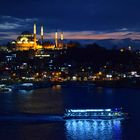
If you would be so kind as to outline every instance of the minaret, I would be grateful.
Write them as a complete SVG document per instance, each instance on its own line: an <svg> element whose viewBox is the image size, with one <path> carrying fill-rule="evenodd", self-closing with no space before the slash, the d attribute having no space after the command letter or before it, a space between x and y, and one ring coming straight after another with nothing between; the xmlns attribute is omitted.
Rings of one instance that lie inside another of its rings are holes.
<svg viewBox="0 0 140 140"><path fill-rule="evenodd" d="M58 34L59 33L55 32L55 47L58 48Z"/></svg>
<svg viewBox="0 0 140 140"><path fill-rule="evenodd" d="M34 49L36 49L36 23L34 23Z"/></svg>
<svg viewBox="0 0 140 140"><path fill-rule="evenodd" d="M62 31L60 35L61 45L62 50L64 46L64 43L63 45L64 35Z"/></svg>
<svg viewBox="0 0 140 140"><path fill-rule="evenodd" d="M62 42L64 40L64 36L63 32L61 32L61 35L60 38Z"/></svg>
<svg viewBox="0 0 140 140"><path fill-rule="evenodd" d="M41 44L43 45L44 34L43 25L41 27Z"/></svg>

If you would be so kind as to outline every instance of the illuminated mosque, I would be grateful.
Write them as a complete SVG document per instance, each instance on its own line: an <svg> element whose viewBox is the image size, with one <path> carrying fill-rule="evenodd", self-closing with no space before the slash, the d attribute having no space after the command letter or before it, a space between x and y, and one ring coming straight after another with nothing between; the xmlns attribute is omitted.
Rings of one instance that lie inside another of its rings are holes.
<svg viewBox="0 0 140 140"><path fill-rule="evenodd" d="M44 40L44 35L43 26L41 26L40 39L41 41L39 42L37 38L36 27L36 23L34 23L34 25L33 34L28 31L26 31L22 32L20 36L17 37L17 40L12 42L12 44L15 44L16 48L16 50L21 51L23 51L31 49L35 50L44 49L50 49L54 50L57 49L55 50L63 49L64 45L63 44L64 36L62 32L60 36L60 40L59 42L58 36L58 32L55 33L55 41L52 45L51 43L46 45L45 44L44 42L43 44Z"/></svg>

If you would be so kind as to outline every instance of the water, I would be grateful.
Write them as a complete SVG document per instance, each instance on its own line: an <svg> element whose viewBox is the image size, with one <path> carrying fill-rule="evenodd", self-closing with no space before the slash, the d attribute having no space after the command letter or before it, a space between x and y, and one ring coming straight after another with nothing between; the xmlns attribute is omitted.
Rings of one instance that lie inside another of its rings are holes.
<svg viewBox="0 0 140 140"><path fill-rule="evenodd" d="M58 140L56 139L65 140L100 140L98 139L105 140L139 140L140 136L139 132L140 128L140 89L110 88L95 87L89 88L86 86L73 87L64 86L56 86L52 88L28 91L22 91L10 93L0 93L0 112L1 116L8 113L8 115L26 113L39 113L44 114L49 113L53 114L62 113L65 108L106 108L123 107L125 111L129 113L129 120L68 120L64 122L29 122L16 122L12 121L4 122L0 121L0 140L12 140L10 139L18 140Z"/></svg>

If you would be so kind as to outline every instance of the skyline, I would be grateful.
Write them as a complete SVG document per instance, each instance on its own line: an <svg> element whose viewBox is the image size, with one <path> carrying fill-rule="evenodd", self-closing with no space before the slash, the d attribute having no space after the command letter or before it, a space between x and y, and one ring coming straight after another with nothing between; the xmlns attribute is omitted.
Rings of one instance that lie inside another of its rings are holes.
<svg viewBox="0 0 140 140"><path fill-rule="evenodd" d="M133 1L129 0L125 0L122 2L121 0L115 1L109 0L105 1L101 0L100 1L94 0L86 0L86 4L84 0L79 0L75 1L73 0L66 2L63 0L56 1L54 0L49 0L45 1L45 0L36 1L30 0L30 4L27 0L23 1L12 0L14 1L9 1L11 0L1 1L0 10L0 37L1 35L0 41L16 39L17 36L22 32L26 30L33 32L33 24L36 20L37 26L37 31L40 35L40 27L43 23L44 27L44 36L49 39L54 37L53 33L57 30L60 30L64 32L66 39L121 39L129 38L134 39L140 39L140 21L139 14L140 10L138 5L140 4L138 0Z"/></svg>

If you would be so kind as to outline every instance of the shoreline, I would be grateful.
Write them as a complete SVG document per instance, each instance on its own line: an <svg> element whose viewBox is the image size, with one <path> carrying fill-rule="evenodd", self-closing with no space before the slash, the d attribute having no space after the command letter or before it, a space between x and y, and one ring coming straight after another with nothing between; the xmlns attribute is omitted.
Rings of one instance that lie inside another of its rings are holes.
<svg viewBox="0 0 140 140"><path fill-rule="evenodd" d="M4 82L0 81L0 84L6 84L8 86L14 85L18 85L26 83L31 83L35 85L35 89L38 88L51 87L57 85L68 86L72 87L79 86L87 86L102 87L119 88L140 88L140 79L121 79L119 80L103 80L87 81L65 81L61 82L55 81L51 82L53 81L24 81L20 82L14 81L10 82L8 81Z"/></svg>

